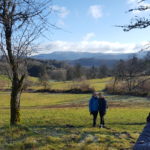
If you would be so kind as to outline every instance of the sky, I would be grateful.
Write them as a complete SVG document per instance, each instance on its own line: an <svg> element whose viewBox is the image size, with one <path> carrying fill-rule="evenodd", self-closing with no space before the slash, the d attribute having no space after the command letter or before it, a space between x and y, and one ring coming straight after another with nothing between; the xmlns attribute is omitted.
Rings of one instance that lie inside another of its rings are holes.
<svg viewBox="0 0 150 150"><path fill-rule="evenodd" d="M150 41L150 28L145 29L141 30L140 29L132 30L129 32L125 32L120 28L115 25L124 25L129 24L131 18L137 15L141 16L148 15L150 12L148 11L142 13L137 11L130 13L127 12L129 9L134 8L138 5L137 0L53 0L50 8L52 11L50 18L51 23L62 29L51 29L51 31L46 33L48 38L49 39L43 39L39 47L39 53L50 53L56 51L72 51L83 52L87 52L118 53L130 53L139 51L145 44ZM144 5L149 4L148 0L142 3Z"/></svg>

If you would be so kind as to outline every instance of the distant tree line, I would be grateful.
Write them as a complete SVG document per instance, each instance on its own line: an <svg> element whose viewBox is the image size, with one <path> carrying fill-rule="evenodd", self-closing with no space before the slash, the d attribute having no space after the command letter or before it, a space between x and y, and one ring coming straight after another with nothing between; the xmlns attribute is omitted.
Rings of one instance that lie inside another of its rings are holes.
<svg viewBox="0 0 150 150"><path fill-rule="evenodd" d="M94 66L90 67L85 67L79 64L73 65L68 64L64 61L49 60L45 61L44 60L28 59L27 67L28 73L29 76L38 77L40 82L43 86L46 90L47 89L49 80L64 81L78 80L85 79L93 79L109 77L113 77L113 81L109 83L108 84L106 89L109 93L120 94L146 95L148 95L150 90L150 52L148 52L146 56L142 58L139 58L135 56L132 57L127 60L119 60L118 63L111 68L105 65L104 65L97 67ZM5 63L5 59L1 57L0 62L0 74L8 74L7 63Z"/></svg>
<svg viewBox="0 0 150 150"><path fill-rule="evenodd" d="M103 78L105 77L112 76L112 70L108 67L105 65L103 65L99 67L91 66L93 67L85 67L79 64L74 65L70 65L67 63L63 61L59 61L53 60L44 61L32 59L31 58L28 62L28 72L30 76L32 76L42 78L46 78L50 80L64 81L75 80L83 78L83 77L87 79Z"/></svg>
<svg viewBox="0 0 150 150"><path fill-rule="evenodd" d="M28 74L31 76L40 78L40 80L47 80L66 81L75 80L83 78L88 79L92 79L108 77L114 76L114 87L117 82L122 81L127 82L128 86L128 90L131 91L133 87L137 86L137 78L139 78L142 76L149 76L150 74L150 53L148 53L143 59L139 58L135 56L127 60L122 60L118 61L118 63L111 68L105 65L104 65L97 67L94 66L90 67L85 67L79 64L74 65L70 65L64 61L49 60L43 61L45 60L28 59L28 68L27 66ZM6 70L7 66L4 59L2 57L0 60L0 73L3 74L9 74L5 72L8 70L7 69Z"/></svg>

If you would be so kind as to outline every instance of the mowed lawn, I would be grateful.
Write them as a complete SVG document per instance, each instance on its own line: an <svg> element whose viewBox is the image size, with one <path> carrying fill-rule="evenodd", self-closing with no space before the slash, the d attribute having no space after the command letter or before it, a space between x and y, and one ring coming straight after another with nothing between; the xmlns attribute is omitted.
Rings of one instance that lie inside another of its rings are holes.
<svg viewBox="0 0 150 150"><path fill-rule="evenodd" d="M150 110L149 108L150 104L149 99L145 98L126 96L115 96L105 95L108 101L109 107L106 117L106 123L107 129L98 129L99 120L98 120L96 129L92 127L92 116L90 116L88 109L88 102L91 95L87 94L59 94L37 93L23 93L21 101L21 122L19 126L13 127L9 127L9 103L10 93L4 92L0 92L0 150L29 150L96 150L124 150L131 149L145 124L145 120ZM97 81L92 81L97 87L97 89L103 85L105 81L100 85L100 80Z"/></svg>

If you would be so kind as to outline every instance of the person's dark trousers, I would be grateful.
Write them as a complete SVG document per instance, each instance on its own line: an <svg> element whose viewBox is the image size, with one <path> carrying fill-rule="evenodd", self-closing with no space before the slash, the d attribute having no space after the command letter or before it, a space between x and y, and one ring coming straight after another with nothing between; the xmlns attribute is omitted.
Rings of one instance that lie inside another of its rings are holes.
<svg viewBox="0 0 150 150"><path fill-rule="evenodd" d="M105 123L104 119L105 113L106 112L100 111L99 111L100 117L100 125L103 125L104 127Z"/></svg>
<svg viewBox="0 0 150 150"><path fill-rule="evenodd" d="M93 127L97 126L96 125L96 123L98 112L99 111L94 111L93 113L92 111L93 119Z"/></svg>

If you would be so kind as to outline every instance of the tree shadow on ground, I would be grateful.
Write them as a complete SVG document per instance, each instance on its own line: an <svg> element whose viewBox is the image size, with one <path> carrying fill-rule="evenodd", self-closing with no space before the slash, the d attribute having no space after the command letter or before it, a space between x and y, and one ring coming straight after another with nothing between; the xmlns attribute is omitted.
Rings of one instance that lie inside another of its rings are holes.
<svg viewBox="0 0 150 150"><path fill-rule="evenodd" d="M48 145L56 145L61 141L64 145L73 142L77 143L88 137L89 135L93 135L94 136L99 134L102 135L102 134L106 136L112 135L112 136L117 134L119 135L121 134L119 130L113 130L113 127L113 126L122 125L145 125L145 122L138 123L140 122L125 123L119 122L121 123L111 123L105 124L112 127L112 128L108 129L98 129L98 125L97 128L91 128L93 127L89 124L85 125L63 124L62 125L46 123L42 124L19 125L15 127L10 128L12 127L7 126L0 127L0 138L3 137L4 139L4 144L1 144L0 149L2 149L5 147L6 150L9 149L35 149L39 149L44 147ZM86 130L81 130L84 129ZM78 136L80 137L75 137Z"/></svg>
<svg viewBox="0 0 150 150"><path fill-rule="evenodd" d="M121 122L122 123L116 122L118 123L108 123L108 125L145 125L147 123L143 122L139 122L141 123L137 122L128 123L124 122L125 123Z"/></svg>

